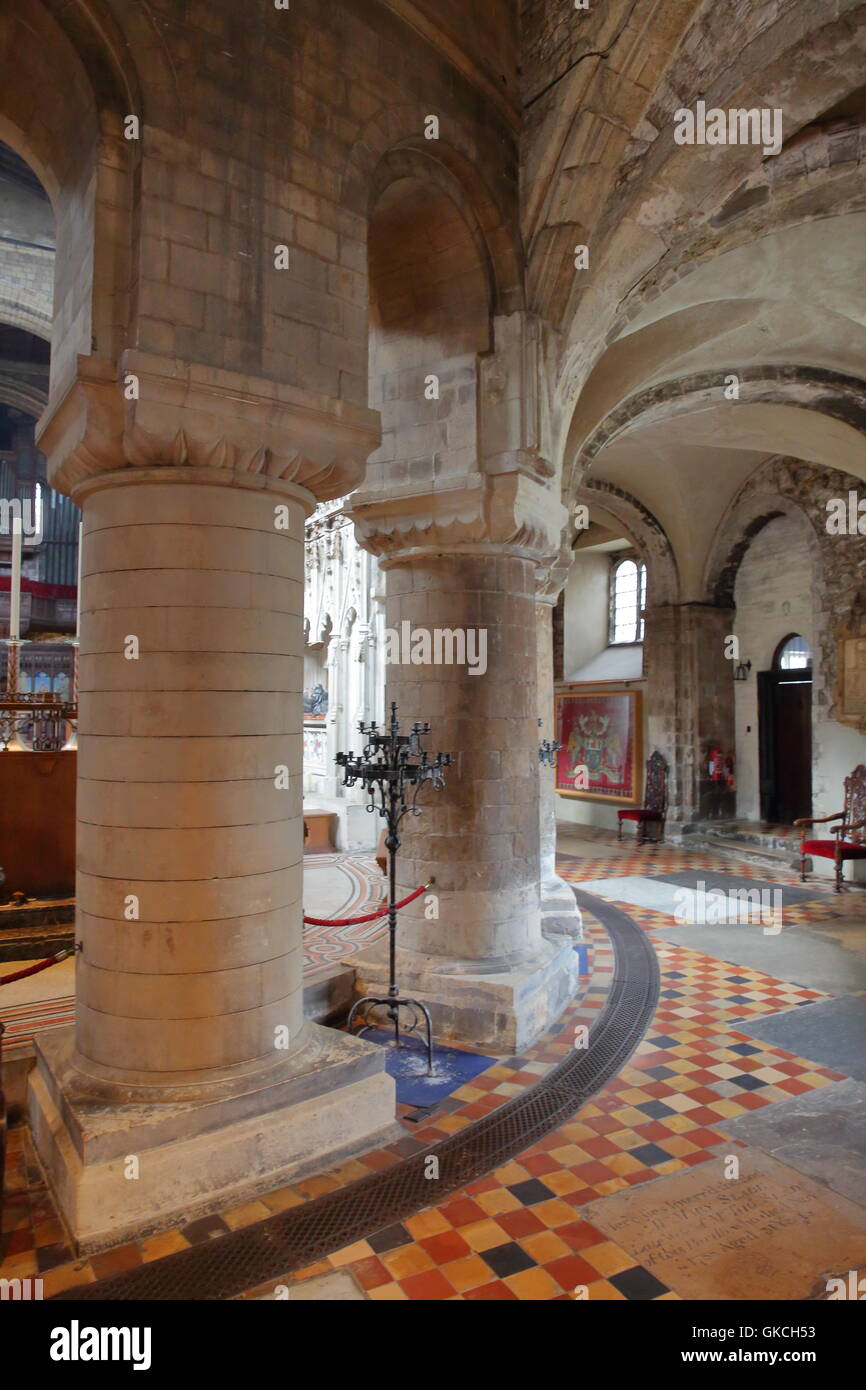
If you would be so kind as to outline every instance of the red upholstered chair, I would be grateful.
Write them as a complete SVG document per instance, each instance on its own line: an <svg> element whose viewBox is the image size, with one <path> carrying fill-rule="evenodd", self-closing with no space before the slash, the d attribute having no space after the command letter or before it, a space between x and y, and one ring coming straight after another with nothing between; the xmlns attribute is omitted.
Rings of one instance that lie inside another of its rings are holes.
<svg viewBox="0 0 866 1390"><path fill-rule="evenodd" d="M661 753L655 751L646 763L646 772L644 805L639 808L618 810L618 839L622 840L623 821L629 820L637 822L637 842L642 845L646 839L646 829L649 824L656 824L660 827L655 842L663 842L667 800L666 786L667 774L667 764Z"/></svg>
<svg viewBox="0 0 866 1390"><path fill-rule="evenodd" d="M793 825L804 828L839 821L831 830L834 839L809 839L803 834L800 847L801 869L801 881L806 881L805 861L807 856L817 856L835 860L835 892L842 892L844 867L845 861L866 859L866 837L863 832L866 825L866 768L861 763L845 780L844 811L822 818L797 819Z"/></svg>

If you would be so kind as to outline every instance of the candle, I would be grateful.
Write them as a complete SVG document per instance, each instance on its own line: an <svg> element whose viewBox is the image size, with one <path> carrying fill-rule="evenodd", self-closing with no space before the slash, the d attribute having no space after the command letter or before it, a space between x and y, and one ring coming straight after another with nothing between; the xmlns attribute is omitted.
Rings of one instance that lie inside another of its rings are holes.
<svg viewBox="0 0 866 1390"><path fill-rule="evenodd" d="M76 640L80 640L80 625L81 603L82 577L82 557L83 523L80 521L78 531L77 584L76 607Z"/></svg>
<svg viewBox="0 0 866 1390"><path fill-rule="evenodd" d="M11 639L18 640L20 636L20 602L22 547L22 524L21 517L12 517L12 562L10 596L10 608L9 635Z"/></svg>

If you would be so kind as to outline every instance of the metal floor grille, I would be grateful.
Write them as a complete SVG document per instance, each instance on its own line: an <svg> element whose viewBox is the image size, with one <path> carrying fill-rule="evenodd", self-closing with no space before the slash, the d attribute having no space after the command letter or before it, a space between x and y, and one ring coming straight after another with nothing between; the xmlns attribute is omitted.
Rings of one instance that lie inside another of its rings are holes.
<svg viewBox="0 0 866 1390"><path fill-rule="evenodd" d="M575 888L575 899L598 919L610 934L615 960L612 987L605 1007L590 1031L588 1048L572 1052L525 1094L505 1103L490 1115L423 1151L341 1188L248 1227L100 1281L55 1294L55 1301L225 1300L304 1267L409 1216L498 1167L570 1118L627 1062L651 1021L658 997L659 975L656 955L645 933L622 911ZM439 1180L425 1178L425 1165L430 1153L439 1159Z"/></svg>

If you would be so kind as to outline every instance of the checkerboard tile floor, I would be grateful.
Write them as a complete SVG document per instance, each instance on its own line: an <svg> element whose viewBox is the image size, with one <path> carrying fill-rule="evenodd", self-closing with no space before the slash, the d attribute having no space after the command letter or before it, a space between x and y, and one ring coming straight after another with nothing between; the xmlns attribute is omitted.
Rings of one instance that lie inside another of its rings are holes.
<svg viewBox="0 0 866 1390"><path fill-rule="evenodd" d="M552 1300L585 1297L608 1300L667 1300L678 1296L580 1214L588 1202L709 1160L719 1144L731 1147L719 1128L732 1117L842 1079L835 1073L737 1033L738 1020L797 1006L822 995L664 942L657 946L663 985L654 1022L630 1062L577 1116L494 1172L411 1217L290 1276L293 1283L336 1269L348 1269L370 1300ZM4 1228L8 1245L0 1272L7 1277L43 1274L46 1296L220 1236L332 1190L430 1145L485 1115L535 1082L573 1047L576 1027L592 1021L606 1002L613 957L603 927L584 914L593 970L585 993L539 1043L520 1057L501 1058L429 1113L401 1106L404 1137L388 1148L362 1155L326 1172L162 1234L84 1259L75 1259L45 1187L25 1128L11 1130ZM720 868L708 855L706 866L673 850L662 872L694 867ZM598 860L582 860L577 873L566 861L560 868L574 879L599 876ZM616 872L634 873L630 860L619 859ZM251 1290L246 1297L267 1295L273 1284Z"/></svg>
<svg viewBox="0 0 866 1390"><path fill-rule="evenodd" d="M606 932L591 914L584 913L584 932L589 951L589 978L555 1026L523 1057L492 1058L490 1067L429 1110L398 1104L397 1113L406 1135L386 1148L375 1150L256 1199L139 1242L133 1242L87 1259L74 1259L72 1247L47 1190L26 1127L10 1129L7 1156L6 1204L3 1216L4 1243L0 1277L43 1276L45 1297L74 1285L103 1278L239 1228L343 1186L433 1144L487 1114L538 1081L573 1048L576 1027L589 1025L607 1001L614 959Z"/></svg>
<svg viewBox="0 0 866 1390"><path fill-rule="evenodd" d="M829 879L811 877L803 884L797 871L785 869L769 869L761 864L724 859L710 852L686 850L676 846L648 844L616 857L604 856L606 844L619 846L614 833L597 831L591 837L598 842L599 857L569 856L567 851L557 856L557 870L563 879L576 885L604 878L614 880L619 877L650 877L687 872L727 873L741 878L775 882L781 887L787 886L814 890L814 901L802 904L785 904L781 927L806 925L845 916L866 903L860 888L852 888L840 895L836 894ZM612 898L638 924L649 931L680 924L673 915Z"/></svg>

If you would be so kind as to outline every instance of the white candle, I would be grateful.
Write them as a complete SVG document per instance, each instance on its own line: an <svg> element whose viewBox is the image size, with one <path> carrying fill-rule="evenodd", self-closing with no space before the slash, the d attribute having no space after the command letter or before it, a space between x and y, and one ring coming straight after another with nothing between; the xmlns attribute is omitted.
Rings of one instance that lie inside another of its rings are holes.
<svg viewBox="0 0 866 1390"><path fill-rule="evenodd" d="M22 522L20 517L12 517L12 562L11 577L9 635L11 639L20 639L20 597L22 553Z"/></svg>
<svg viewBox="0 0 866 1390"><path fill-rule="evenodd" d="M80 640L80 625L82 581L83 523L80 521L78 532L77 583L76 612L76 640Z"/></svg>

